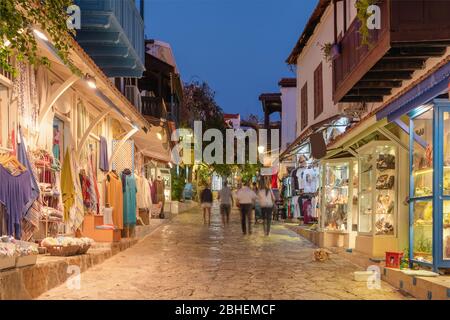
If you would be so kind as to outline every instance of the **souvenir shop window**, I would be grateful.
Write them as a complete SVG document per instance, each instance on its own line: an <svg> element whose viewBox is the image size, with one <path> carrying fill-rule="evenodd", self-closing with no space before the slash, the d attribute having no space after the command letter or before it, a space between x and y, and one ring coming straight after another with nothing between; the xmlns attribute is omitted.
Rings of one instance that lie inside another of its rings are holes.
<svg viewBox="0 0 450 320"><path fill-rule="evenodd" d="M443 256L444 260L450 260L450 201L444 201L443 206Z"/></svg>
<svg viewBox="0 0 450 320"><path fill-rule="evenodd" d="M442 142L443 148L443 178L442 176L443 194L445 196L450 196L450 112L443 112L442 116L443 118L443 144Z"/></svg>
<svg viewBox="0 0 450 320"><path fill-rule="evenodd" d="M433 149L433 111L431 108L430 110L417 117L413 121L415 139L414 148L412 156L412 171L414 194L415 197L424 197L433 195L433 155L432 157ZM450 193L450 180L446 181L444 176L444 186ZM450 146L445 145L446 150L450 152ZM448 168L450 168L450 156L448 159Z"/></svg>
<svg viewBox="0 0 450 320"><path fill-rule="evenodd" d="M323 228L326 230L334 230L345 231L347 230L348 218L349 184L349 174L350 170L349 166L349 162L334 162L324 164L324 182L323 221Z"/></svg>
<svg viewBox="0 0 450 320"><path fill-rule="evenodd" d="M396 187L397 167L396 148L392 143L385 141L372 141L357 152L360 154L360 189L359 196L360 200L359 221L359 232L364 233L372 233L376 235L395 235L396 217Z"/></svg>
<svg viewBox="0 0 450 320"><path fill-rule="evenodd" d="M432 263L433 228L433 207L432 200L426 200L424 201L415 201L413 205L413 251L413 256L415 260L419 261Z"/></svg>

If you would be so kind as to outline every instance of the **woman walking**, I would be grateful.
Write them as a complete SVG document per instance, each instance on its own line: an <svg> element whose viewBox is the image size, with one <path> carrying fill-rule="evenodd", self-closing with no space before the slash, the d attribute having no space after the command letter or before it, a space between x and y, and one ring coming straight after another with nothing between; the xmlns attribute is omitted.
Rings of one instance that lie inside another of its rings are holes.
<svg viewBox="0 0 450 320"><path fill-rule="evenodd" d="M213 201L213 196L211 191L208 185L207 185L203 191L202 191L200 196L201 206L203 209L203 216L204 224L206 224L206 217L208 214L208 225L210 225L211 221L211 209Z"/></svg>
<svg viewBox="0 0 450 320"><path fill-rule="evenodd" d="M275 202L275 198L273 193L268 182L269 181L261 180L260 183L260 187L257 194L258 198L259 206L260 204L263 220L264 232L267 237L270 233L270 229L272 218L273 207Z"/></svg>

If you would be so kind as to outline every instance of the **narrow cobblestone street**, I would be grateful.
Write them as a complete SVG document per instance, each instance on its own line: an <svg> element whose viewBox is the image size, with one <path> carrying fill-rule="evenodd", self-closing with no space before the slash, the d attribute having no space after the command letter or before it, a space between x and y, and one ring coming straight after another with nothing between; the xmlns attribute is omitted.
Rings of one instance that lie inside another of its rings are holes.
<svg viewBox="0 0 450 320"><path fill-rule="evenodd" d="M279 224L274 224L271 237L264 237L262 233L262 225L257 225L252 236L243 236L240 230L238 211L233 211L231 225L224 229L221 225L218 208L214 207L211 227L204 226L199 209L181 214L170 223L160 228L135 246L113 257L102 264L94 267L81 275L81 290L70 290L64 284L42 295L39 299L289 299L405 299L402 295L384 282L381 290L369 290L365 283L352 281L353 272L359 268L333 253L331 260L321 263L312 261L313 245Z"/></svg>

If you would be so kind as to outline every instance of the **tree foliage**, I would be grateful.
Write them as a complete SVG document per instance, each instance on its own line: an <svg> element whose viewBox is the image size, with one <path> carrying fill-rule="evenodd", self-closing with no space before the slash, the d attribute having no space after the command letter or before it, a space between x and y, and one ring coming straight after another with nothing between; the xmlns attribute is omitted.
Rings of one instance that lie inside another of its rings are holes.
<svg viewBox="0 0 450 320"><path fill-rule="evenodd" d="M220 130L225 129L225 127L222 108L217 103L215 100L215 93L206 82L199 82L195 81L190 83L185 83L184 88L184 100L182 122L182 127L193 127L194 121L202 121L204 130L211 128L215 128Z"/></svg>
<svg viewBox="0 0 450 320"><path fill-rule="evenodd" d="M15 75L17 74L17 70L10 59L10 57L15 57L20 61L24 60L33 65L50 65L50 61L46 58L38 55L36 38L33 31L35 27L46 31L50 37L59 57L73 72L79 74L80 72L74 65L69 56L71 37L75 34L74 30L68 28L66 22L69 16L66 12L67 7L73 4L73 0L0 0L0 68Z"/></svg>

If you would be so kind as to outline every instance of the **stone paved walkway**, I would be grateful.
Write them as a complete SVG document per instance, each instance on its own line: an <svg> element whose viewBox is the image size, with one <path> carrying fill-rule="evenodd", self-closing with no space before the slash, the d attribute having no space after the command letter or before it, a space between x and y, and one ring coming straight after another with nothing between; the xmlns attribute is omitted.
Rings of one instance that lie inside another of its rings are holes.
<svg viewBox="0 0 450 320"><path fill-rule="evenodd" d="M264 237L262 233L262 225L258 225L252 236L243 236L240 230L238 211L233 211L231 225L224 229L220 224L218 209L214 207L211 227L204 226L199 209L179 215L170 223L160 228L135 246L90 269L81 275L81 290L70 290L64 284L42 295L39 299L404 299L404 297L384 282L381 290L369 290L365 283L353 282L352 276L357 267L337 255L332 255L332 259L324 263L312 262L312 254L314 247L311 243L280 225L273 226L271 237Z"/></svg>

